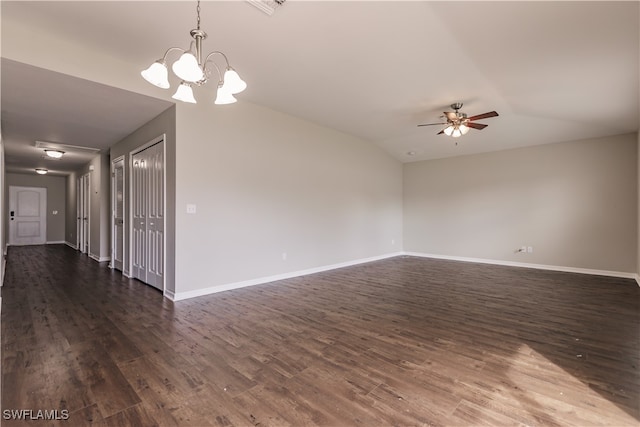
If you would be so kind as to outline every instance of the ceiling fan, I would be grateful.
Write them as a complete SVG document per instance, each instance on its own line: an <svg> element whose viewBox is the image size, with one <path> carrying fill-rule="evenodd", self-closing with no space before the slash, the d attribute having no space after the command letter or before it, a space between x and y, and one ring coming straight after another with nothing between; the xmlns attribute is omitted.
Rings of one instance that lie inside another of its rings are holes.
<svg viewBox="0 0 640 427"><path fill-rule="evenodd" d="M442 118L446 118L446 122L436 123L421 124L417 126L447 125L444 129L437 133L439 134L444 134L456 138L467 133L471 127L480 131L489 125L478 123L474 121L498 116L497 112L493 111L469 117L464 113L459 112L463 105L462 103L455 103L450 105L454 112L444 112Z"/></svg>

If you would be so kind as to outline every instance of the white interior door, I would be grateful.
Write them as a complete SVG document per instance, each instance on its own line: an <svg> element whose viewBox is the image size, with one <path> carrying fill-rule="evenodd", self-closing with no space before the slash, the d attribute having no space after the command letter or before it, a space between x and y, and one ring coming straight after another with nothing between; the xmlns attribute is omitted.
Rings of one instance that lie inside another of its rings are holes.
<svg viewBox="0 0 640 427"><path fill-rule="evenodd" d="M124 248L124 170L124 158L113 162L112 185L113 227L112 250L112 267L121 271L123 270Z"/></svg>
<svg viewBox="0 0 640 427"><path fill-rule="evenodd" d="M46 243L46 188L28 187L10 186L9 191L9 245L33 245Z"/></svg>
<svg viewBox="0 0 640 427"><path fill-rule="evenodd" d="M145 150L147 152L148 166L147 170L148 180L148 197L147 222L148 256L147 282L159 289L163 289L164 261L164 167L163 144L157 144Z"/></svg>
<svg viewBox="0 0 640 427"><path fill-rule="evenodd" d="M90 174L86 174L77 179L77 249L83 253L89 253L90 207Z"/></svg>
<svg viewBox="0 0 640 427"><path fill-rule="evenodd" d="M76 207L77 211L76 232L76 248L81 251L83 241L82 238L82 232L83 228L82 223L82 208L83 204L82 191L82 177L77 178L76 193Z"/></svg>
<svg viewBox="0 0 640 427"><path fill-rule="evenodd" d="M90 204L91 192L90 179L91 175L89 173L83 176L83 221L82 223L83 227L83 231L84 243L82 252L88 254L90 251Z"/></svg>
<svg viewBox="0 0 640 427"><path fill-rule="evenodd" d="M164 288L164 212L165 208L164 189L164 145L163 141L132 155L132 209L132 227L131 252L132 276L161 290Z"/></svg>
<svg viewBox="0 0 640 427"><path fill-rule="evenodd" d="M146 260L147 256L146 215L146 207L147 188L145 171L147 162L142 154L139 153L133 156L132 165L132 221L131 252L132 256L131 265L131 276L147 283L147 264Z"/></svg>

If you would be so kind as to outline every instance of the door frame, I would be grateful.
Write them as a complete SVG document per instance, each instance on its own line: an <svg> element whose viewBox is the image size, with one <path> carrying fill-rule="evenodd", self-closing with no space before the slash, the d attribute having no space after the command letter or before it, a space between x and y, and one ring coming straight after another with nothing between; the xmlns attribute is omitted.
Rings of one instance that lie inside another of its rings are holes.
<svg viewBox="0 0 640 427"><path fill-rule="evenodd" d="M160 143L162 148L163 158L163 237L163 270L166 270L167 253L166 248L167 245L166 240L166 193L167 189L166 184L166 133L152 139L146 143L139 146L129 152L129 157L128 164L125 165L125 176L133 173L133 156L156 144ZM130 208L126 216L129 224L124 230L128 230L128 240L129 240L127 257L129 261L129 274L132 274L133 256L133 240L131 237L133 234L133 210ZM128 184L130 202L128 206L132 206L133 192L133 179L129 179ZM163 296L166 292L166 274L162 275L162 286Z"/></svg>
<svg viewBox="0 0 640 427"><path fill-rule="evenodd" d="M114 269L115 257L115 249L116 241L115 237L116 233L115 214L117 193L116 192L115 165L122 160L123 168L123 183L122 187L123 191L123 198L122 202L123 206L123 220L126 223L122 226L123 234L123 245L122 249L124 250L126 246L124 242L126 235L127 224L126 224L127 219L126 210L127 206L124 192L127 183L126 176L126 167L125 156L122 155L112 160L111 165L111 242L111 260L109 264L110 269ZM123 261L122 271L126 276L127 272L124 263L124 256Z"/></svg>
<svg viewBox="0 0 640 427"><path fill-rule="evenodd" d="M47 212L47 202L48 192L46 187L23 186L19 185L10 185L8 188L9 192L8 203L8 210L10 213L13 203L17 203L17 199L13 201L12 194L15 190L12 189L24 189L37 190L39 194L39 201L40 207L39 218L44 218L39 221L44 221L43 227L41 231L44 236L44 241L41 243L30 243L26 245L38 245L47 243L47 227L48 223ZM12 217L9 213L8 218L9 223L7 229L8 233L7 246L16 245L14 246L19 246L13 241L15 237L15 225L12 227ZM13 206L14 211L17 210L17 206Z"/></svg>

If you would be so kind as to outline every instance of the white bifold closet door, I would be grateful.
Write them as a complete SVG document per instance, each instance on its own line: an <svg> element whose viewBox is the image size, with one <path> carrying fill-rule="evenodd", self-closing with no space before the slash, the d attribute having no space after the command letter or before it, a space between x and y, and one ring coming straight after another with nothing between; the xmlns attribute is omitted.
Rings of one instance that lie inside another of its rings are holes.
<svg viewBox="0 0 640 427"><path fill-rule="evenodd" d="M164 170L163 141L145 149L132 156L132 207L132 226L133 230L131 238L132 269L131 276L163 291L164 261Z"/></svg>
<svg viewBox="0 0 640 427"><path fill-rule="evenodd" d="M124 160L121 159L113 163L113 177L112 181L113 189L113 198L112 202L113 210L113 229L112 252L112 264L113 268L123 271L124 261L124 237L125 233L124 226Z"/></svg>

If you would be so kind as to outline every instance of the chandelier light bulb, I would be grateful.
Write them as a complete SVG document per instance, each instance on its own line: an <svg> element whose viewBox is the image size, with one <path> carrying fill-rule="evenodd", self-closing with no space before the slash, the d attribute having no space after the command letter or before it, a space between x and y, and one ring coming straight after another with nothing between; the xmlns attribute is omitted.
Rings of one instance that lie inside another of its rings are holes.
<svg viewBox="0 0 640 427"><path fill-rule="evenodd" d="M452 137L457 138L461 136L462 134L461 130L456 126L453 130L451 135Z"/></svg>
<svg viewBox="0 0 640 427"><path fill-rule="evenodd" d="M185 52L180 58L180 59L173 63L172 68L173 72L181 79L188 82L196 82L200 81L204 78L204 74L198 63L196 57L190 52Z"/></svg>
<svg viewBox="0 0 640 427"><path fill-rule="evenodd" d="M459 127L459 129L462 135L464 135L468 133L470 128L464 124L461 124Z"/></svg>
<svg viewBox="0 0 640 427"><path fill-rule="evenodd" d="M167 67L165 62L159 59L146 69L141 72L141 76L147 81L152 84L156 86L167 90L170 86L168 79L168 72Z"/></svg>
<svg viewBox="0 0 640 427"><path fill-rule="evenodd" d="M183 81L178 88L176 92L172 97L174 99L189 103L196 103L191 86L190 84Z"/></svg>
<svg viewBox="0 0 640 427"><path fill-rule="evenodd" d="M224 84L225 90L232 94L236 94L241 92L245 90L247 86L246 82L242 80L238 74L233 68L229 67L225 72L224 77Z"/></svg>

